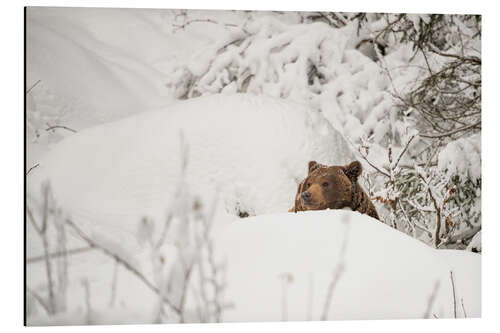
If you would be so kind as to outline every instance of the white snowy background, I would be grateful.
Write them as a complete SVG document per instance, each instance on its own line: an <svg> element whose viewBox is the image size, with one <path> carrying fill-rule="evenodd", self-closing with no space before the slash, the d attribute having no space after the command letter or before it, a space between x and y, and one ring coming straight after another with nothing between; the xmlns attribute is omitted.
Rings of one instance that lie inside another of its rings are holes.
<svg viewBox="0 0 500 333"><path fill-rule="evenodd" d="M429 53L415 51L413 43L394 33L381 33L388 23L407 23L417 35L432 21L431 15L370 15L266 12L41 8L32 7L27 12L27 181L28 185L27 266L28 325L293 320L431 318L479 317L481 313L481 255L481 233L481 169L480 117L471 103L458 122L449 126L447 110L440 128L432 128L425 121L426 103L403 104L398 97L407 96L422 86L436 96L435 109L450 102L442 85L437 92L422 83L432 72L446 72L450 53L474 65L480 60L480 41L468 21L454 18L452 31L442 37L446 46ZM344 164L359 158L366 172L361 182L376 204L383 223L354 212L334 211L286 213L293 203L297 185L306 175L307 162L313 159L325 164ZM477 71L458 66L461 80L459 106L477 98Z"/></svg>

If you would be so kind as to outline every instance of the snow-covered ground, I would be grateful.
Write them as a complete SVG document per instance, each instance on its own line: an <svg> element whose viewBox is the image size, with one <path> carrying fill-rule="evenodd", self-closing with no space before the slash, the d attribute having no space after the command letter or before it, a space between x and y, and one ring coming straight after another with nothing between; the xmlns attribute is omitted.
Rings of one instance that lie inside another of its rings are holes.
<svg viewBox="0 0 500 333"><path fill-rule="evenodd" d="M367 216L354 212L328 211L272 214L248 218L218 232L215 238L217 257L225 260L227 268L225 299L233 305L223 313L223 321L317 320L324 319L382 319L480 317L481 311L481 264L480 255L463 251L443 251L433 249ZM91 302L94 310L93 323L152 323L156 297L134 276L123 270L119 273L117 289L118 298L114 308L109 308L110 288L113 265L111 259L94 253L86 260L76 261L70 268L71 275L69 311L55 318L47 319L44 315L35 316L29 323L34 325L53 324L82 324L86 322L83 289L79 279L84 275L91 283ZM339 271L338 280L333 290L327 316L323 317L330 284ZM136 256L142 267L147 272L147 256ZM43 264L34 269L43 276ZM89 269L97 264L99 268ZM187 305L195 304L193 299Z"/></svg>
<svg viewBox="0 0 500 333"><path fill-rule="evenodd" d="M50 180L56 200L72 218L82 223L105 224L134 234L137 221L145 214L157 220L163 219L168 206L178 195L177 188L181 185L205 202L210 202L214 194L218 193L225 212L234 216L245 213L249 216L287 211L293 204L298 183L306 176L308 161L316 159L328 164L347 164L353 157L346 142L339 133L306 107L270 97L237 94L229 96L216 95L183 101L167 108L151 112L144 112L129 118L84 130L64 140L39 161L40 165L30 173L28 191L37 192L42 181Z"/></svg>
<svg viewBox="0 0 500 333"><path fill-rule="evenodd" d="M272 98L243 95L204 97L177 103L166 109L142 114L79 132L54 147L30 174L28 190L35 192L42 180L50 179L55 199L66 214L101 245L122 256L150 277L152 269L148 253L138 242L137 227L143 215L162 222L168 212L185 209L186 196L199 198L204 204L211 203L217 191L219 199L215 215L214 242L218 258L223 259L227 267L225 300L233 305L221 316L224 321L317 320L322 318L330 282L336 272L340 271L326 319L372 319L446 317L480 317L480 255L462 251L436 250L364 215L342 211L285 213L293 201L298 180L305 176L307 160L314 159L330 164L348 162L350 154L347 145L336 131L299 105ZM108 308L114 266L113 259L95 251L71 257L68 311L48 320L40 313L29 320L30 324L75 324L87 322L81 279L88 279L91 289L92 323L145 323L154 321L156 296L133 275L123 269L117 280L115 308ZM176 230L161 250L172 266L179 257L174 246L182 236L182 218L176 221ZM44 284L44 267L42 262L28 266L28 284L34 286ZM27 255L41 254L41 244L32 230ZM74 233L70 233L69 248L82 245ZM237 213L242 211L258 216L240 220ZM178 186L189 189L189 193L178 193ZM186 308L195 307L192 294ZM455 306L450 271L455 289Z"/></svg>
<svg viewBox="0 0 500 333"><path fill-rule="evenodd" d="M321 57L333 53L338 61L329 67L331 82L319 101L314 87L304 95L315 107L301 103L301 98L280 99L278 89L261 94L236 94L228 88L220 94L179 101L169 85L185 62L197 64L188 58L218 43L217 36L232 36L244 16L241 12L191 11L192 19L210 20L176 29L182 12L159 10L29 8L27 18L27 85L33 87L27 95L28 127L27 169L35 165L27 177L28 206L40 217L42 183L49 179L54 201L64 218L70 219L100 246L125 260L161 289L168 279L179 290L183 283L172 277L185 257L196 262L193 204L201 203L205 210L213 210L213 228L209 234L214 244L216 261L226 262L224 301L231 305L221 313L223 321L479 317L481 313L480 255L468 252L436 250L362 214L340 211L286 213L293 203L298 183L306 176L307 161L341 165L353 161L354 155L341 130L371 131L388 125L381 115L389 108L387 86L374 63L347 44L346 37L318 26L323 38L341 38L344 42L338 50L323 49ZM140 279L97 248L69 256L67 286L64 312L49 317L34 299L29 299L28 325L147 323L158 322L158 297ZM27 265L27 287L47 298L46 264L40 259ZM144 244L149 232L158 240L161 223L173 213L173 225L160 249L153 250ZM30 223L27 227L27 257L33 258L43 254L43 242ZM198 321L196 288L188 290L185 321ZM289 82L279 89L292 96L300 96L305 82ZM87 244L68 226L67 247L72 250ZM291 61L282 75L303 69L305 63ZM303 43L309 42L310 27L297 28ZM49 225L49 238L53 251L60 238ZM440 161L449 166L448 158L457 148L451 145ZM291 34L271 29L279 42ZM157 224L141 229L142 217ZM262 83L274 78L271 72L262 72ZM57 124L77 131L65 129L43 130ZM294 52L284 48L271 48L273 52ZM365 110L378 110L365 120ZM165 265L157 273L159 257ZM476 156L480 162L479 135ZM227 24L213 24L212 18ZM395 51L394 64L401 57ZM52 267L61 268L55 259Z"/></svg>
<svg viewBox="0 0 500 333"><path fill-rule="evenodd" d="M449 273L453 271L457 317L470 317L479 317L481 312L480 290L481 268L480 255L460 251L441 251L433 249L367 216L355 212L331 211L301 212L294 214L268 215L249 219L231 226L222 236L219 245L227 255L229 279L227 297L235 302L235 310L227 310L226 321L245 321L282 320L284 314L290 320L318 320L322 318L330 284L336 274L341 271L333 293L327 319L398 319L427 317L454 318L454 297ZM435 287L435 300L429 301ZM283 276L289 278L285 284ZM283 283L287 286L283 292ZM284 309L283 296L286 300Z"/></svg>

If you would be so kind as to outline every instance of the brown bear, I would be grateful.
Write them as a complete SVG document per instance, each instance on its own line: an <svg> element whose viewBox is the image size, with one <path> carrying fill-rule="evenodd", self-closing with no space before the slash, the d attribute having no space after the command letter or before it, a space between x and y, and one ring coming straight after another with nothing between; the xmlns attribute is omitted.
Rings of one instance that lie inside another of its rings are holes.
<svg viewBox="0 0 500 333"><path fill-rule="evenodd" d="M294 207L288 211L293 212L310 210L341 209L345 208L365 214L379 220L378 214L373 204L368 196L357 181L362 171L362 167L360 161L355 161L346 166L328 166L320 164L315 161L310 161L308 167L308 176L299 184Z"/></svg>

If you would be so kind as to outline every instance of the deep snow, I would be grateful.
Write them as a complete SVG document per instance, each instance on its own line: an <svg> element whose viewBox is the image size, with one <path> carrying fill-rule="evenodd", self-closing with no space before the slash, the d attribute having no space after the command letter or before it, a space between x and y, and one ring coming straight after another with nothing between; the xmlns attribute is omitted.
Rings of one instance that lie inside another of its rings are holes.
<svg viewBox="0 0 500 333"><path fill-rule="evenodd" d="M468 317L480 317L480 256L462 251L437 251L377 221L354 212L336 211L285 213L293 201L297 183L306 173L307 160L313 159L329 164L343 164L350 160L348 147L339 134L315 113L299 105L272 98L246 95L198 97L165 109L149 112L82 131L64 140L52 149L29 176L29 191L36 191L42 180L49 179L57 202L73 220L85 229L95 241L121 255L147 275L153 270L147 252L138 245L136 232L139 219L146 214L160 222L168 209L179 209L179 184L207 205L217 190L220 199L216 214L215 245L219 257L227 262L227 290L224 297L235 306L224 313L223 321L282 320L320 320L329 282L340 259L345 269L334 292L328 319L361 319L422 318L426 312L428 316L453 317L450 271L454 272L458 305L463 300ZM75 256L71 262L68 311L47 321L40 313L30 319L30 324L72 324L85 323L84 299L81 278L90 280L94 323L152 323L156 297L134 276L122 269L117 285L117 308L108 308L113 260L95 251ZM45 279L43 264L29 266L28 285L40 285ZM177 232L162 249L171 264L175 260ZM29 240L28 255L40 254L36 235ZM255 217L239 220L236 209L244 209ZM70 234L69 247L82 246L74 234ZM427 303L438 282L436 298L427 312ZM286 285L286 306L283 305L283 276L291 282ZM182 171L183 149L187 155L186 170ZM461 304L456 316L464 317Z"/></svg>
<svg viewBox="0 0 500 333"><path fill-rule="evenodd" d="M168 211L183 210L189 196L200 196L206 206L212 203L215 191L219 194L214 233L217 255L228 263L226 300L235 305L224 314L224 321L320 319L328 287L334 269L341 259L345 268L334 291L328 319L375 319L453 317L453 301L450 276L452 270L455 280L458 317L478 317L481 312L480 256L469 252L435 250L368 217L354 213L335 211L285 213L292 204L298 182L305 176L307 163L311 158L326 164L344 164L352 160L349 148L336 129L351 133L354 138L364 131L382 133L387 124L381 117L390 107L386 100L387 82L383 82L379 67L350 47L335 55L344 60L331 66L332 71L343 74L326 89L320 104L323 114L300 105L262 96L230 95L204 97L174 104L172 92L166 86L168 75L195 51L203 54L221 35L234 33L235 29L216 24L194 24L174 32L170 30L174 12L167 10L83 9L29 8L27 18L27 85L43 80L27 96L30 115L39 115L38 124L43 129L47 123L67 125L78 130L77 134L62 131L42 133L43 137L28 142L28 167L40 163L27 177L29 200L39 194L41 181L49 177L59 206L96 241L124 257L148 277L152 276L151 257L137 242L137 223L145 214L160 222ZM110 306L114 260L96 251L71 256L69 268L68 312L47 319L41 310L28 319L28 324L87 324L82 279L89 280L93 323L153 323L157 297L130 273L119 267L116 303ZM404 73L411 52L403 47L384 59L394 72L394 87L403 87L418 76L418 71ZM37 290L46 290L44 265L38 262L27 267L27 285ZM191 17L214 17L225 22L241 23L238 12L193 12ZM161 250L167 258L167 269L175 261L179 234L174 233ZM27 255L31 257L41 254L40 239L28 224ZM470 163L458 165L448 163L447 157L462 146L449 146L449 153L440 157L444 167L470 170ZM70 248L84 245L71 231L68 235ZM464 142L462 151L477 150L475 142ZM382 159L383 155L372 148L369 158ZM186 152L186 171L182 177L182 151ZM256 216L241 220L237 216L241 211ZM426 309L434 289L437 293L431 307ZM311 38L308 30L303 35L305 43ZM295 87L294 77L289 77L289 84Z"/></svg>
<svg viewBox="0 0 500 333"><path fill-rule="evenodd" d="M160 221L174 200L181 178L191 193L206 203L218 192L224 211L234 216L245 213L250 215L285 212L293 205L297 185L306 175L308 161L314 159L326 164L346 164L353 159L349 148L341 135L322 119L321 115L300 105L271 97L238 94L227 96L216 95L188 100L157 111L145 112L135 116L82 131L62 141L40 161L40 166L30 173L28 191L38 192L40 181L50 180L56 200L72 218L80 223L111 227L117 231L135 232L137 220L146 215ZM182 178L182 165L185 157L187 167Z"/></svg>
<svg viewBox="0 0 500 333"><path fill-rule="evenodd" d="M450 270L454 278L457 317L464 317L464 309L468 317L479 317L481 313L480 291L481 267L480 255L465 251L435 250L367 216L354 212L329 210L316 212L286 213L252 217L232 224L215 235L217 257L225 260L228 266L225 299L234 305L223 314L223 321L257 321L282 320L286 309L285 315L288 320L319 320L323 311L329 283L339 262L343 262L343 272L333 293L328 319L386 319L435 317L442 318L454 318L453 290L450 277ZM85 324L84 298L80 280L84 275L91 283L91 298L94 314L92 323L147 323L153 320L155 297L140 281L124 270L120 271L117 289L118 299L114 308L108 308L113 261L91 252L86 259L82 257L71 269L69 311L49 320L41 314L30 319L29 325L52 324ZM148 257L137 255L143 271L148 272ZM33 278L43 279L43 265L34 267L42 277L33 274ZM283 304L283 277L287 279L285 308ZM192 294L188 307L193 305ZM434 301L428 301L434 292Z"/></svg>
<svg viewBox="0 0 500 333"><path fill-rule="evenodd" d="M424 244L365 215L341 210L293 213L291 214L269 215L246 219L229 227L221 236L218 244L227 257L229 279L227 297L236 303L235 310L228 310L224 320L233 321L282 320L282 281L279 276L284 273L290 274L292 281L287 288L287 307L289 320L308 320L310 312L313 320L319 320L323 309L328 287L338 263L344 262L344 270L334 291L328 319L388 319L423 318L435 284L439 283L436 299L431 306L429 315L444 318L454 318L452 287L449 273L453 271L457 303L457 317L464 317L460 302L462 298L468 317L479 317L481 312L480 291L481 270L480 255L462 251L442 251L433 249ZM345 254L341 252L345 241Z"/></svg>

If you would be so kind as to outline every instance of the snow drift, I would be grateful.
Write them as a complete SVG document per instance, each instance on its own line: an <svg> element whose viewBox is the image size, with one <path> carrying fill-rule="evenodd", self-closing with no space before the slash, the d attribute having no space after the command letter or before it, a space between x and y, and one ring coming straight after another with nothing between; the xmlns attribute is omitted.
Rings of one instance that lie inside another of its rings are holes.
<svg viewBox="0 0 500 333"><path fill-rule="evenodd" d="M341 210L329 211L305 212L254 217L232 225L221 236L218 244L228 261L228 288L226 296L235 303L235 308L226 312L224 321L300 320L321 320L323 314L329 286L336 273L340 271L338 281L333 291L327 319L353 319L451 318L456 317L479 317L481 312L480 256L464 251L436 250L365 215ZM450 271L453 276L455 295L454 299Z"/></svg>
<svg viewBox="0 0 500 333"><path fill-rule="evenodd" d="M322 119L321 115L300 105L273 98L237 94L229 96L209 96L178 103L165 109L144 113L125 119L84 130L62 141L40 162L40 167L29 176L33 177L31 190L38 193L37 184L41 180L49 178L58 203L77 221L110 226L119 230L135 231L137 221L145 215L160 219L173 201L180 182L204 202L211 202L215 192L219 193L224 210L231 215L286 212L293 203L297 184L306 176L307 161L314 159L329 164L346 164L353 157L341 135Z"/></svg>
<svg viewBox="0 0 500 333"><path fill-rule="evenodd" d="M222 321L318 320L430 318L475 317L481 316L481 256L470 252L450 250L436 250L365 215L341 210L327 210L314 212L286 213L253 217L234 223L217 233L214 241L218 258L225 260L227 266L225 300L234 305L223 313ZM151 323L156 296L131 274L121 274L117 282L117 302L120 307L108 308L109 288L112 258L104 259L96 254L91 260L81 261L71 269L69 311L50 318L39 315L31 318L29 325L64 324L85 324L84 299L79 281L84 276L91 282L93 315L92 324ZM337 282L332 290L330 307L325 312L325 302L329 294L329 285L339 271ZM195 313L192 294L186 306ZM145 264L148 259L137 256L137 260ZM96 258L100 268L95 270ZM149 271L144 264L142 271ZM41 263L38 268L43 270Z"/></svg>

